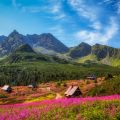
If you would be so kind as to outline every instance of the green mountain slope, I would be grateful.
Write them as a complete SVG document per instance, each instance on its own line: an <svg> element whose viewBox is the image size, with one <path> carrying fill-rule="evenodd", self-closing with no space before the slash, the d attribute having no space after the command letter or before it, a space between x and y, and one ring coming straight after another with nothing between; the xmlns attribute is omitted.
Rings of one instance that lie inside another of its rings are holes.
<svg viewBox="0 0 120 120"><path fill-rule="evenodd" d="M21 46L10 55L8 57L1 61L0 68L0 86L5 84L16 85L27 85L31 83L32 82L40 83L52 81L58 81L65 80L76 79L78 80L90 74L94 74L97 76L104 76L109 72L113 74L117 74L120 73L120 72L119 68L115 68L110 66L99 64L94 63L90 64L82 64L69 62L63 59L57 58L59 57L45 55L41 54L38 54L27 44Z"/></svg>
<svg viewBox="0 0 120 120"><path fill-rule="evenodd" d="M120 76L115 76L114 78L105 80L101 85L97 86L88 92L88 95L94 96L98 95L96 96L110 95L116 94L120 94Z"/></svg>
<svg viewBox="0 0 120 120"><path fill-rule="evenodd" d="M39 54L34 51L28 44L23 44L25 45L22 45L17 49L13 52L4 60L2 62L8 63L12 63L25 62L32 62L45 61L50 62L63 63L67 63L67 61L63 59L61 59L55 56L51 56L45 55L39 53Z"/></svg>
<svg viewBox="0 0 120 120"><path fill-rule="evenodd" d="M75 61L79 63L98 63L110 65L115 66L119 66L120 64L120 49L111 47L104 45L96 44L92 46L91 45L91 50L90 47L88 44L82 43L78 46L73 48L72 49L68 55L70 55L74 60Z"/></svg>

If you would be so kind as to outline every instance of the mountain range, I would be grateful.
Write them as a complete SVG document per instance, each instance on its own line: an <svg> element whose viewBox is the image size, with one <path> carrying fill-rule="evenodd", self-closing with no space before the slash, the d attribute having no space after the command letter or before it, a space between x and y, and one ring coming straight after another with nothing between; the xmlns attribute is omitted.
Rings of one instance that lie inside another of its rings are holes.
<svg viewBox="0 0 120 120"><path fill-rule="evenodd" d="M96 44L92 46L88 44L83 42L81 43L77 46L70 48L65 45L59 40L51 34L49 33L44 33L39 35L35 34L31 35L23 35L14 30L13 32L6 37L7 36L0 36L0 57L13 55L12 56L10 57L15 56L19 56L20 59L24 57L21 56L21 58L18 53L19 53L18 51L20 51L24 53L32 53L33 56L32 57L34 56L36 60L37 59L41 56L46 59L46 57L42 55L46 54L48 61L51 59L50 56L50 55L59 57L57 58L68 59L76 62L83 63L101 63L115 66L119 66L120 64L120 49L118 48L114 48L109 46L98 44ZM26 55L21 54L25 57L27 57L23 55ZM17 54L15 54L16 52L17 51ZM17 58L18 60L18 57Z"/></svg>
<svg viewBox="0 0 120 120"><path fill-rule="evenodd" d="M76 60L76 62L82 63L89 62L101 63L104 64L116 66L120 65L120 49L118 48L114 48L109 46L98 44L96 44L92 46L88 45L90 44L84 43L82 42L81 44L75 47L74 47L69 51L68 56L70 56Z"/></svg>
<svg viewBox="0 0 120 120"><path fill-rule="evenodd" d="M34 49L38 52L44 51L43 52L43 54L45 50L49 52L50 51L52 51L54 53L63 53L68 51L69 50L67 46L66 46L51 34L50 33L46 33L39 35L36 34L32 35L25 35L27 36L18 33L15 29L10 35L7 36L9 37L5 37L5 39L1 41L0 46L0 56L2 56L7 55L15 50L15 49L24 44L28 44Z"/></svg>

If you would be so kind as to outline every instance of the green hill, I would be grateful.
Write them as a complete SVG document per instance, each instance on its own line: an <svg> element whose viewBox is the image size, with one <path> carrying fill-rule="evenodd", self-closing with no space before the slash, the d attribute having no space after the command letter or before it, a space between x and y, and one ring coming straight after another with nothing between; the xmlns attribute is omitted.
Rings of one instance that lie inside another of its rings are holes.
<svg viewBox="0 0 120 120"><path fill-rule="evenodd" d="M97 96L107 95L120 94L120 76L115 76L114 78L105 80L101 85L97 86L88 92L88 95L94 96L98 95Z"/></svg>
<svg viewBox="0 0 120 120"><path fill-rule="evenodd" d="M120 66L120 49L111 47L104 45L96 44L92 46L89 45L84 43L81 43L79 46L75 47L70 50L68 55L70 55L74 61L78 62L79 63L98 63L105 64L113 66Z"/></svg>
<svg viewBox="0 0 120 120"><path fill-rule="evenodd" d="M52 56L44 55L40 53L36 53L28 44L23 44L25 45L22 45L8 56L8 57L1 62L6 63L11 63L26 62L34 62L43 61L50 62L63 63L67 63L67 61L63 59L61 59L55 56Z"/></svg>
<svg viewBox="0 0 120 120"><path fill-rule="evenodd" d="M83 42L81 44L71 49L69 53L69 56L73 58L79 58L89 55L91 52L91 46Z"/></svg>

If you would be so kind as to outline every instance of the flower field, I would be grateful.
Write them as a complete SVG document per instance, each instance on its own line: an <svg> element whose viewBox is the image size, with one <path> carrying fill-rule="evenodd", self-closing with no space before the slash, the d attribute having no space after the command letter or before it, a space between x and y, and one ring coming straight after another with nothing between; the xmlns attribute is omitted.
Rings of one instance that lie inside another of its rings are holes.
<svg viewBox="0 0 120 120"><path fill-rule="evenodd" d="M96 97L76 98L67 98L55 100L47 100L40 102L25 103L21 104L3 105L0 106L0 120L120 120L120 95L114 95L110 96Z"/></svg>

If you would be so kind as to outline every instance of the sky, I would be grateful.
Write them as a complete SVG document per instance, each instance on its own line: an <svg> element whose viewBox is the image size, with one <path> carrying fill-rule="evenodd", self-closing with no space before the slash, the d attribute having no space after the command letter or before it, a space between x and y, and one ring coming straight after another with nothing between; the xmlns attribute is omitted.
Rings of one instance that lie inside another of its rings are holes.
<svg viewBox="0 0 120 120"><path fill-rule="evenodd" d="M66 45L70 47L75 46L81 43L81 42L85 42L90 44L92 45L97 43L102 44L109 45L118 48L120 48L120 0L0 0L0 35L8 35L15 29L20 33L25 35L28 34L32 34L51 33L62 42Z"/></svg>

